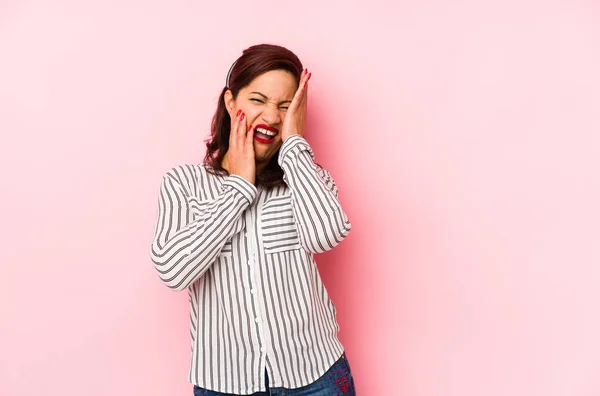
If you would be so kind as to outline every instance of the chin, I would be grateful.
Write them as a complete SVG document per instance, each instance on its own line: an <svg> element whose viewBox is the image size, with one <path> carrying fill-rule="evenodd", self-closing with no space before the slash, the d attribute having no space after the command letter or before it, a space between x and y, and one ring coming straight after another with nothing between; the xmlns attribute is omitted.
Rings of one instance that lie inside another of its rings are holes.
<svg viewBox="0 0 600 396"><path fill-rule="evenodd" d="M266 147L262 145L255 142L254 147L256 161L267 161L271 159L279 149L281 146L281 144L274 143L274 147Z"/></svg>

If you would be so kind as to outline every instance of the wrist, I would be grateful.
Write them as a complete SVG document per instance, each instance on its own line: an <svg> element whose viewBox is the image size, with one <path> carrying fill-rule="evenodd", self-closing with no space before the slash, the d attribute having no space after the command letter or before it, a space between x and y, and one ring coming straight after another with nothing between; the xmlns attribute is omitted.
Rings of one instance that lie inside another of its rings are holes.
<svg viewBox="0 0 600 396"><path fill-rule="evenodd" d="M286 158L295 157L301 152L304 151L308 151L314 160L314 156L312 150L309 144L303 136L298 134L289 136L285 143L281 145L278 161L281 167Z"/></svg>
<svg viewBox="0 0 600 396"><path fill-rule="evenodd" d="M230 176L237 176L244 179L245 180L250 183L253 184L255 183L255 174L251 174L242 172L238 172L234 171L229 173Z"/></svg>
<svg viewBox="0 0 600 396"><path fill-rule="evenodd" d="M248 181L245 177L237 174L230 174L225 180L221 188L224 191L228 190L232 190L236 191L242 195L247 199L248 203L252 203L257 193L257 189L252 182Z"/></svg>
<svg viewBox="0 0 600 396"><path fill-rule="evenodd" d="M289 138L293 136L303 136L299 133L295 132L290 132L292 133L286 133L282 135L282 142L284 142Z"/></svg>

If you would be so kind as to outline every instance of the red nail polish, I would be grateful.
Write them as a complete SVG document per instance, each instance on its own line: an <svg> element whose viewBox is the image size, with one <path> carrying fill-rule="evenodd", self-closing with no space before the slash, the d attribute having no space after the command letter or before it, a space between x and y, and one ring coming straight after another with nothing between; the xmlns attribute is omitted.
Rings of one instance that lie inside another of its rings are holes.
<svg viewBox="0 0 600 396"><path fill-rule="evenodd" d="M236 113L236 117L240 115L241 111L242 110L238 110L237 115Z"/></svg>
<svg viewBox="0 0 600 396"><path fill-rule="evenodd" d="M243 120L245 116L244 112L243 114L242 112L241 119L239 120Z"/></svg>
<svg viewBox="0 0 600 396"><path fill-rule="evenodd" d="M254 126L250 125L249 130L249 131L253 129L251 128Z"/></svg>

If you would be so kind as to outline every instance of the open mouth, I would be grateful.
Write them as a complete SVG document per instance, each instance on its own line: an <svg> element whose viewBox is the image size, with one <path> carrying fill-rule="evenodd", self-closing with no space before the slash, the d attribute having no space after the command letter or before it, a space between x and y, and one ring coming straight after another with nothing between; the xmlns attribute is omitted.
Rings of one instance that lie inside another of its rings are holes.
<svg viewBox="0 0 600 396"><path fill-rule="evenodd" d="M266 144L270 144L274 142L276 137L279 133L278 129L262 124L260 124L255 127L253 132L254 134L254 139L260 143Z"/></svg>

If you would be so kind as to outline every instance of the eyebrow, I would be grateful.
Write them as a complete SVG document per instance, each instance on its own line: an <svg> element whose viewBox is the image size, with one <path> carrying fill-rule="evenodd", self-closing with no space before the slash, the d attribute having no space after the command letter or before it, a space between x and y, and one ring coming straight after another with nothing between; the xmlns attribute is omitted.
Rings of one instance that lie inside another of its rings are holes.
<svg viewBox="0 0 600 396"><path fill-rule="evenodd" d="M264 98L265 100L269 98L265 95L259 92L252 92L249 94L256 94ZM286 103L291 103L291 100L286 100L284 101L283 101L279 103L280 105Z"/></svg>

